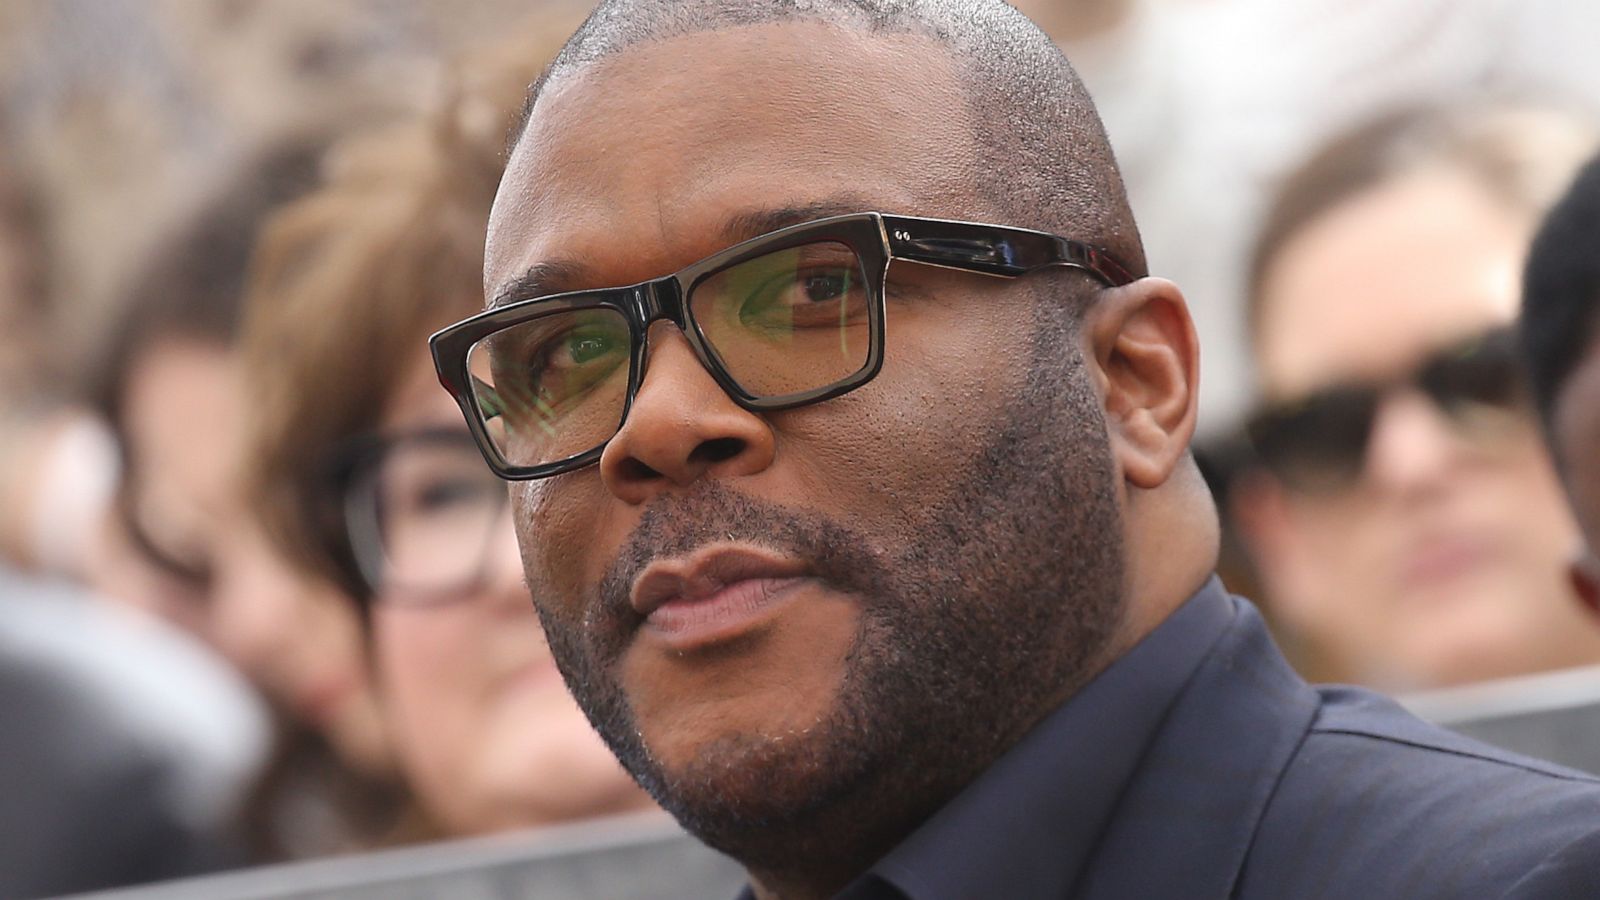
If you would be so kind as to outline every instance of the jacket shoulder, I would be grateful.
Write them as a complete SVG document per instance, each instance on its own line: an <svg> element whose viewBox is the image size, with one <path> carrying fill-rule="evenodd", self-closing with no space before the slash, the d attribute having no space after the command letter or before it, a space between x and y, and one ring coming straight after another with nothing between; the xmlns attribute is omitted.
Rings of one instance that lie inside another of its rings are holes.
<svg viewBox="0 0 1600 900"><path fill-rule="evenodd" d="M1600 777L1500 748L1423 721L1387 697L1359 688L1339 685L1317 686L1320 703L1318 713L1310 728L1307 741L1316 751L1347 745L1339 738L1349 739L1348 748L1355 753L1360 747L1380 758L1393 757L1396 762L1427 760L1436 764L1456 764L1465 773L1497 772L1508 777L1531 776L1536 783L1542 777L1600 789Z"/></svg>
<svg viewBox="0 0 1600 900"><path fill-rule="evenodd" d="M1283 774L1252 844L1244 874L1241 896L1352 896L1458 897L1539 896L1568 896L1540 891L1539 883L1591 882L1600 876L1600 853L1581 853L1572 848L1600 849L1600 778L1499 749L1422 722L1386 698L1355 688L1323 687L1315 719Z"/></svg>

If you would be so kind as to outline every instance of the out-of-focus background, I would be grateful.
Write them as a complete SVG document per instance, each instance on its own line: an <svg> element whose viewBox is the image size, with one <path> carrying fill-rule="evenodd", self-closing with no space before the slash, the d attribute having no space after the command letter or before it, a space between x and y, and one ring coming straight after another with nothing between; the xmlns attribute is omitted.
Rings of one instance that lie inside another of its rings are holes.
<svg viewBox="0 0 1600 900"><path fill-rule="evenodd" d="M541 639L509 560L501 501L433 390L421 339L478 304L474 277L503 138L524 87L588 9L579 0L8 0L0 6L0 798L0 896L34 896L614 816L655 816L556 688L479 711L467 701L534 660ZM1185 289L1203 344L1200 452L1229 524L1223 575L1261 605L1305 674L1412 693L1563 672L1558 694L1583 697L1600 657L1600 621L1571 593L1566 566L1581 545L1502 339L1516 316L1520 262L1541 214L1600 143L1600 5L1590 0L1032 0L1016 3L1064 47L1099 102L1156 273ZM405 484L419 472L464 491L481 531L445 530L479 569L458 573L392 545ZM1455 700L1422 694L1421 707L1447 711Z"/></svg>
<svg viewBox="0 0 1600 900"><path fill-rule="evenodd" d="M425 109L443 89L441 63L474 41L492 37L535 5L523 0L390 2L383 0L261 2L254 0L14 0L0 8L0 118L9 145L47 200L55 292L72 311L62 331L75 350L93 342L96 323L104 320L120 279L127 279L161 229L258 144L287 128L343 127Z"/></svg>
<svg viewBox="0 0 1600 900"><path fill-rule="evenodd" d="M1216 431L1243 411L1250 395L1241 327L1233 318L1249 241L1271 185L1320 140L1380 111L1406 105L1502 97L1594 109L1600 104L1600 62L1585 44L1600 22L1600 10L1581 0L1354 0L1028 0L1016 5L1064 42L1099 101L1128 179L1156 272L1180 281L1200 311L1206 358L1206 431ZM0 11L0 114L6 136L48 199L57 291L75 311L64 331L75 347L90 342L95 320L163 224L257 142L283 128L373 119L423 107L440 91L440 61L503 29L536 6L585 6L582 0L263 2L259 0L11 0Z"/></svg>

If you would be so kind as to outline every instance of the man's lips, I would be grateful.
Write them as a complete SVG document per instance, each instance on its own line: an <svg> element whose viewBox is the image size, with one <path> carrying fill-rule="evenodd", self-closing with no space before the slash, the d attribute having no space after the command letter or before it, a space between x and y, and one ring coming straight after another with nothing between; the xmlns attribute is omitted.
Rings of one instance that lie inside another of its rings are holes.
<svg viewBox="0 0 1600 900"><path fill-rule="evenodd" d="M805 564L790 557L758 548L723 544L702 549L686 558L655 561L635 579L629 602L648 627L677 644L698 645L740 633L766 610L810 578Z"/></svg>
<svg viewBox="0 0 1600 900"><path fill-rule="evenodd" d="M785 555L748 546L732 546L724 544L700 549L686 558L659 560L646 567L635 580L630 595L630 604L639 615L648 617L665 603L705 601L739 582L762 580L799 578L807 574L806 564Z"/></svg>

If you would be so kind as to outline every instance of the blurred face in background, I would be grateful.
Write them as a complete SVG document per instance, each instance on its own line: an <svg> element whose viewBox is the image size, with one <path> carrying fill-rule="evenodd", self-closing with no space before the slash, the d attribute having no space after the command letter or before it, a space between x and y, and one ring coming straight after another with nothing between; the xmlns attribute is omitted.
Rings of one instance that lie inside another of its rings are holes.
<svg viewBox="0 0 1600 900"><path fill-rule="evenodd" d="M248 677L277 708L325 736L344 760L363 771L378 772L387 767L386 738L366 675L358 622L343 597L296 574L269 546L255 521L242 510L239 470L244 408L234 354L223 346L197 339L170 337L154 340L131 364L123 393L130 464L121 523L134 553L108 589L117 597L171 620L213 646Z"/></svg>
<svg viewBox="0 0 1600 900"><path fill-rule="evenodd" d="M349 505L353 542L376 589L372 612L372 639L379 681L400 763L425 806L452 833L469 833L544 824L651 807L650 801L622 769L568 693L546 645L526 588L508 509L506 484L492 474L473 444L456 406L439 384L429 357L420 355L383 415L379 448L353 479Z"/></svg>
<svg viewBox="0 0 1600 900"><path fill-rule="evenodd" d="M1257 353L1264 396L1279 414L1277 445L1287 464L1247 476L1234 493L1234 507L1278 619L1328 657L1342 677L1396 689L1428 687L1600 661L1600 631L1582 615L1563 573L1578 536L1511 370L1508 344L1492 333L1514 319L1522 257L1534 224L1533 217L1510 212L1462 173L1439 168L1405 176L1356 195L1313 220L1287 241L1263 271ZM1357 396L1378 388L1365 415ZM1284 438L1282 425L1299 421L1301 433ZM1371 425L1363 441L1355 438L1364 414Z"/></svg>

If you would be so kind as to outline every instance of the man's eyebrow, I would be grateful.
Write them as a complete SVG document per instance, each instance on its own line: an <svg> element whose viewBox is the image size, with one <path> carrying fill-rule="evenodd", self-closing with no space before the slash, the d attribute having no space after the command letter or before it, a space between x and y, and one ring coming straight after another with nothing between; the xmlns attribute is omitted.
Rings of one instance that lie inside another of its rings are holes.
<svg viewBox="0 0 1600 900"><path fill-rule="evenodd" d="M582 282L585 267L578 263L557 261L537 263L499 288L487 307L492 309L517 301L563 292Z"/></svg>
<svg viewBox="0 0 1600 900"><path fill-rule="evenodd" d="M846 195L814 202L740 212L725 219L721 229L721 236L731 244L797 224L828 217L876 210L876 206L858 197Z"/></svg>
<svg viewBox="0 0 1600 900"><path fill-rule="evenodd" d="M720 228L721 237L730 245L789 226L827 217L874 210L874 205L855 196L844 195L820 201L739 212L727 218ZM586 267L574 262L553 261L537 263L499 288L487 307L492 309L514 302L572 290L585 283Z"/></svg>

